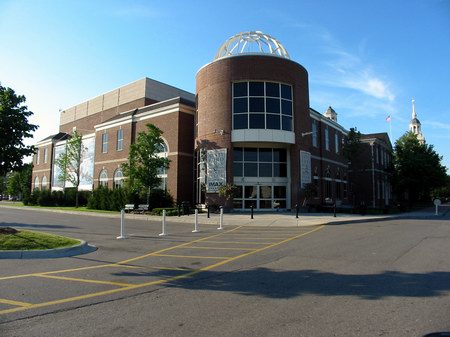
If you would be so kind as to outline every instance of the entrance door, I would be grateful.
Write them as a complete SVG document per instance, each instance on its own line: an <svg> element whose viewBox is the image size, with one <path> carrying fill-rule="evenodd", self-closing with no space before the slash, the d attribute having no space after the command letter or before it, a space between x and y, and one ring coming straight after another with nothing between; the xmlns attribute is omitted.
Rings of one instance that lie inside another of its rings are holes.
<svg viewBox="0 0 450 337"><path fill-rule="evenodd" d="M287 190L286 185L267 184L255 185L237 185L237 190L234 197L234 209L249 210L252 206L256 210L271 210L284 209L286 208Z"/></svg>

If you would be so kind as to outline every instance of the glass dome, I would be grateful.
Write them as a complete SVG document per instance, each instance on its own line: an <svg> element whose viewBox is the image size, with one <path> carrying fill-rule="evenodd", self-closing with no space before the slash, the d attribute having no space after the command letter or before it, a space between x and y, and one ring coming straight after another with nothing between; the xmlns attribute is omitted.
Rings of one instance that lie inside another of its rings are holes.
<svg viewBox="0 0 450 337"><path fill-rule="evenodd" d="M218 50L215 56L215 60L226 57L239 55L242 54L268 54L274 56L290 59L288 52L280 42L276 39L267 34L265 34L260 31L252 31L248 32L239 33L230 38L224 43L221 46Z"/></svg>

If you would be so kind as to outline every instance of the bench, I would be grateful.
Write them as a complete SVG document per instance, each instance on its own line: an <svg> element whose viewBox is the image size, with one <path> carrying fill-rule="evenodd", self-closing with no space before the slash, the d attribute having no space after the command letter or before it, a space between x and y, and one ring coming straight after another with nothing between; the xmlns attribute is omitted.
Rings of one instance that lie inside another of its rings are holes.
<svg viewBox="0 0 450 337"><path fill-rule="evenodd" d="M137 211L136 209L135 212L144 214L144 213L149 211L149 205L147 204L142 204L138 205Z"/></svg>
<svg viewBox="0 0 450 337"><path fill-rule="evenodd" d="M125 213L130 213L134 212L135 209L134 204L126 204L124 208Z"/></svg>

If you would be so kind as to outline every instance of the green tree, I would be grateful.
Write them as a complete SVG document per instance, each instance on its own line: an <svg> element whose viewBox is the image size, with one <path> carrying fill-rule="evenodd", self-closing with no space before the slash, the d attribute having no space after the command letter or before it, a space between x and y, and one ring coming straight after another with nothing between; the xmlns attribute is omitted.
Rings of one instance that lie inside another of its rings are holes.
<svg viewBox="0 0 450 337"><path fill-rule="evenodd" d="M343 150L343 154L346 159L350 162L353 162L360 154L362 149L361 146L361 133L355 128L350 128L350 130L347 136L347 139L344 145Z"/></svg>
<svg viewBox="0 0 450 337"><path fill-rule="evenodd" d="M19 170L15 171L8 175L7 186L6 192L10 195L17 196L21 198L27 199L30 195L32 174L32 164L26 164Z"/></svg>
<svg viewBox="0 0 450 337"><path fill-rule="evenodd" d="M74 186L75 190L75 207L78 208L79 202L79 189L81 169L81 164L85 155L86 151L82 143L82 135L75 130L67 141L66 146L65 152L60 155L55 161L55 164L59 167L60 173L58 176L58 180L64 182L64 190L65 188L65 182L70 182Z"/></svg>
<svg viewBox="0 0 450 337"><path fill-rule="evenodd" d="M442 158L435 152L432 145L420 142L412 132L407 132L396 141L394 152L394 188L398 196L402 199L402 196L411 203L418 201L423 201L430 200L432 190L438 188L444 187L447 180L446 167L441 164Z"/></svg>
<svg viewBox="0 0 450 337"><path fill-rule="evenodd" d="M122 164L122 168L126 177L127 184L133 193L137 194L144 191L147 195L147 203L149 203L150 191L159 185L161 180L158 176L162 169L168 169L170 162L167 158L158 155L164 147L164 142L161 136L163 132L153 124L146 124L147 131L138 133L136 142L130 146L130 151L127 163Z"/></svg>
<svg viewBox="0 0 450 337"><path fill-rule="evenodd" d="M25 146L23 142L24 138L32 138L32 132L36 130L38 126L29 123L28 118L33 115L33 112L29 111L27 106L24 104L26 100L25 96L21 95L17 95L13 89L4 87L0 85L0 172L0 176L4 176L11 171L21 167L23 164L23 157L34 154L34 146Z"/></svg>

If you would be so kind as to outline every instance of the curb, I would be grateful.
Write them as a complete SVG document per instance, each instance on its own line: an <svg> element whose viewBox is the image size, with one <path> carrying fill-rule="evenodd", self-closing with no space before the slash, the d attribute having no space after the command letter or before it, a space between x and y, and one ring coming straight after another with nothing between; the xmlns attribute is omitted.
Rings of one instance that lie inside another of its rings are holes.
<svg viewBox="0 0 450 337"><path fill-rule="evenodd" d="M69 257L89 253L97 250L97 247L89 244L86 241L80 240L80 244L74 246L61 248L42 250L12 250L10 251L0 250L0 259L35 259L54 258Z"/></svg>

